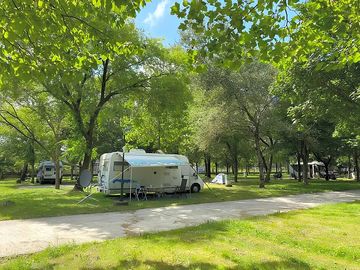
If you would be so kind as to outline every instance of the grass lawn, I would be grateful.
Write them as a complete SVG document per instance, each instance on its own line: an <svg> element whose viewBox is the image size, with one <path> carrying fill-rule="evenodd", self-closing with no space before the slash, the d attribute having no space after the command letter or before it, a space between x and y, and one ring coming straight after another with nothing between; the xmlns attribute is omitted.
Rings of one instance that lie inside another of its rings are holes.
<svg viewBox="0 0 360 270"><path fill-rule="evenodd" d="M133 210L143 208L188 204L235 200L287 195L293 194L339 190L360 189L360 182L340 180L336 181L314 180L307 186L292 179L276 180L272 180L265 189L258 189L258 180L254 178L242 179L231 187L227 187L220 185L210 184L211 190L206 187L200 193L191 195L191 198L166 198L159 200L137 201L133 201L127 206L117 206L113 204L119 198L115 197L107 197L99 193L92 195L96 200L88 200L81 204L76 203L84 197L84 193L72 192L70 187L59 190L52 188L20 189L14 179L0 181L0 220L19 219L41 217L103 212ZM4 205L3 201L10 201L15 204ZM32 186L28 182L25 186Z"/></svg>
<svg viewBox="0 0 360 270"><path fill-rule="evenodd" d="M7 258L0 260L0 269L153 269L163 270L170 269L260 269L264 270L281 269L360 269L360 235L359 231L360 217L360 201L353 203L345 203L323 206L307 210L302 210L243 220L235 220L207 223L199 226L135 237L120 238L98 243L62 246L57 248L49 248L42 252L15 258Z"/></svg>

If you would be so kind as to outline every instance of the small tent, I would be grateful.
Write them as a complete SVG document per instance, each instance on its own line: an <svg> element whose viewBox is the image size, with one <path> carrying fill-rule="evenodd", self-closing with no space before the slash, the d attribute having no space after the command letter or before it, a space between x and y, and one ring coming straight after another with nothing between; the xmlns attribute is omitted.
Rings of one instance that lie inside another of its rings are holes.
<svg viewBox="0 0 360 270"><path fill-rule="evenodd" d="M222 184L227 185L227 175L223 173L221 173L217 175L216 176L211 182L211 183Z"/></svg>

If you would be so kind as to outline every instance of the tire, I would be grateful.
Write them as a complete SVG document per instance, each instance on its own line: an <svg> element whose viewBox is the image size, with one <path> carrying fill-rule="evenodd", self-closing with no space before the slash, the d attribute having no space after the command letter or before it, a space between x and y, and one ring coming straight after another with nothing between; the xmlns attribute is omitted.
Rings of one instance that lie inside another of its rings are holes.
<svg viewBox="0 0 360 270"><path fill-rule="evenodd" d="M201 188L199 184L195 183L191 185L191 193L196 193L200 192Z"/></svg>

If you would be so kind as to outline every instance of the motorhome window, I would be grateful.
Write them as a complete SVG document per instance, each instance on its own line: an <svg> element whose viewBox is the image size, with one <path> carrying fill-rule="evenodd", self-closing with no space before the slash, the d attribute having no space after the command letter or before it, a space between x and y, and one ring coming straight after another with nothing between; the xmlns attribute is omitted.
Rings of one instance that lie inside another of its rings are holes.
<svg viewBox="0 0 360 270"><path fill-rule="evenodd" d="M165 168L170 169L177 169L179 167L177 166L168 166Z"/></svg>
<svg viewBox="0 0 360 270"><path fill-rule="evenodd" d="M120 171L122 170L122 166L124 166L124 170L128 165L128 163L126 162L118 161L114 161L113 170L114 171Z"/></svg>
<svg viewBox="0 0 360 270"><path fill-rule="evenodd" d="M46 171L51 171L51 168L50 167L46 167Z"/></svg>

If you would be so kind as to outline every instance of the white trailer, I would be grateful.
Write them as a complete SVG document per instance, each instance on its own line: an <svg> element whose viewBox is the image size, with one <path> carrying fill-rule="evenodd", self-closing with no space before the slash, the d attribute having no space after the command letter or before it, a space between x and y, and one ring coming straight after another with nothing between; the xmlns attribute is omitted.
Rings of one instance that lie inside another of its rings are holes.
<svg viewBox="0 0 360 270"><path fill-rule="evenodd" d="M169 154L147 153L141 149L135 149L126 153L120 152L106 153L100 156L98 179L99 189L106 194L119 194L121 191L121 184L123 184L123 193L133 193L136 187L143 186L150 192L173 193L180 186L183 179L186 179L186 190L195 193L200 191L203 187L204 183L189 163L187 157L181 155Z"/></svg>
<svg viewBox="0 0 360 270"><path fill-rule="evenodd" d="M40 162L37 174L37 182L39 182L41 184L46 182L50 182L55 183L56 175L55 165L54 162L50 161L43 161L41 162ZM61 161L60 162L60 173L59 171L60 182L62 179L63 169L63 165Z"/></svg>

